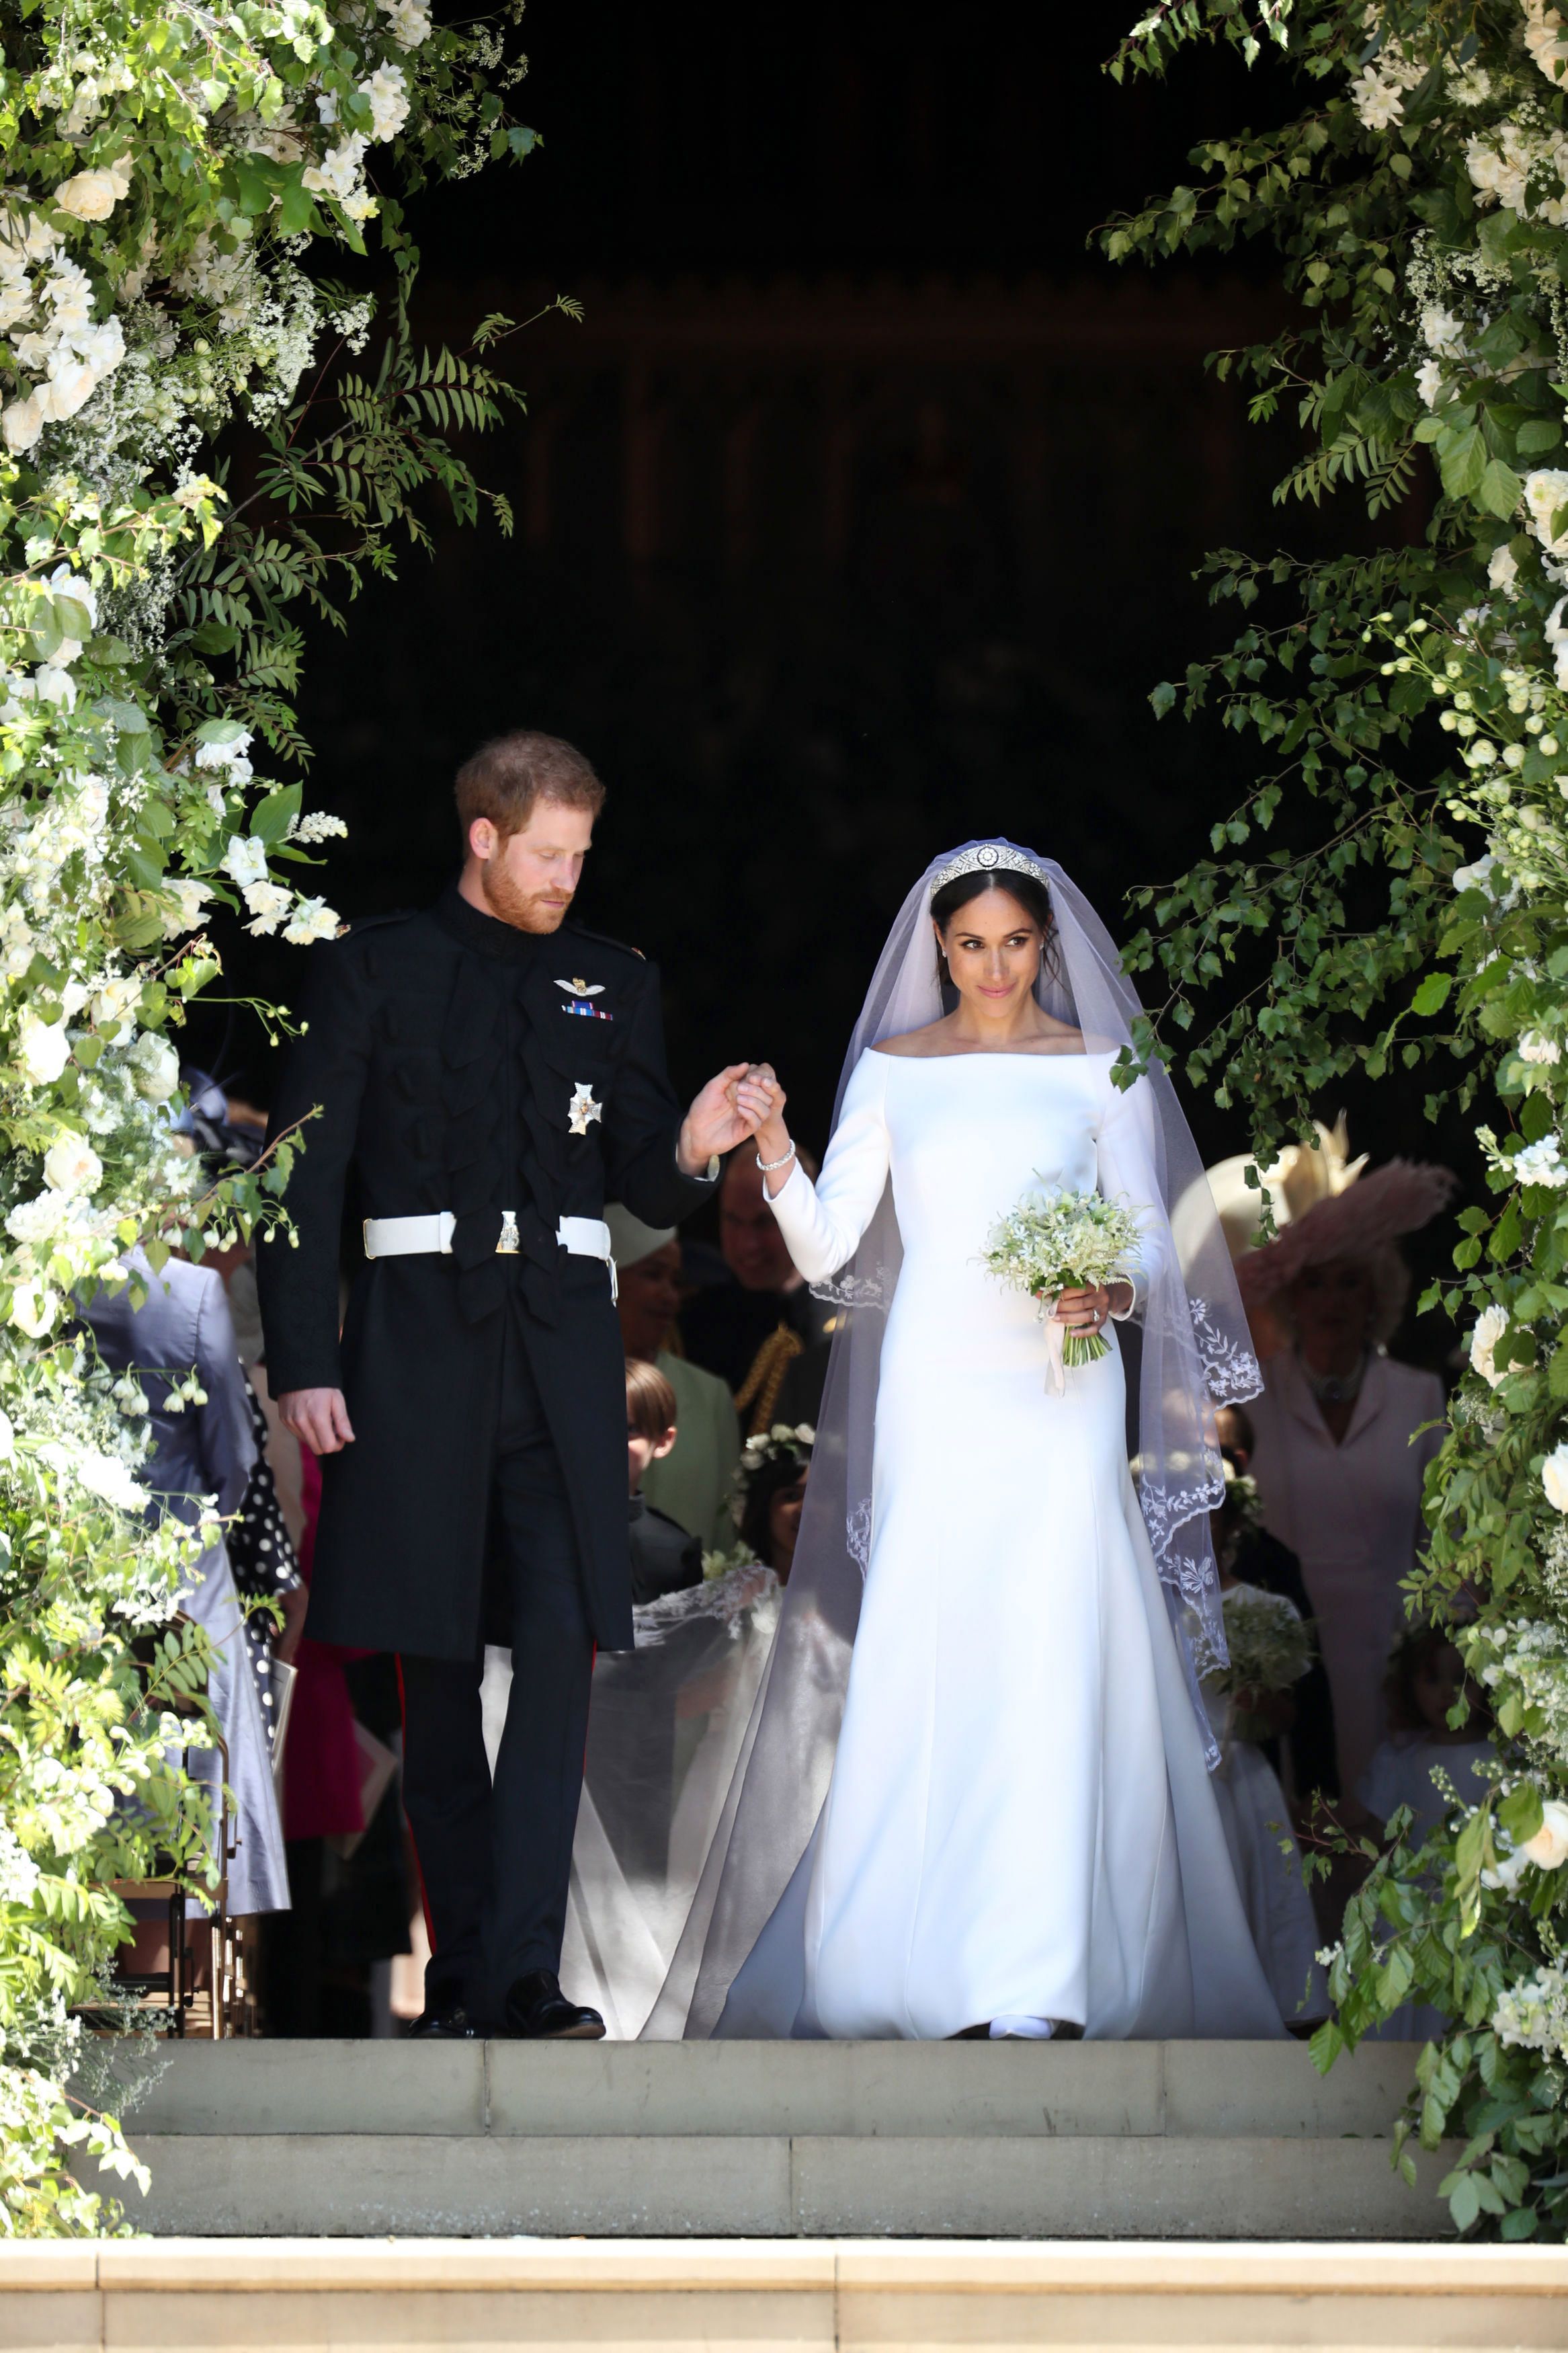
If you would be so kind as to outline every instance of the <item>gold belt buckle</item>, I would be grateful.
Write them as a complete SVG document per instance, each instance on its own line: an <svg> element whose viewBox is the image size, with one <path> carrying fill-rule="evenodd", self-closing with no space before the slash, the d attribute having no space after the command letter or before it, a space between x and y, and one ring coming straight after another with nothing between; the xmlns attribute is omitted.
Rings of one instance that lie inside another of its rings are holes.
<svg viewBox="0 0 1568 2353"><path fill-rule="evenodd" d="M515 1213L512 1209L505 1209L502 1213L502 1224L500 1235L496 1247L498 1254L518 1254L521 1245Z"/></svg>

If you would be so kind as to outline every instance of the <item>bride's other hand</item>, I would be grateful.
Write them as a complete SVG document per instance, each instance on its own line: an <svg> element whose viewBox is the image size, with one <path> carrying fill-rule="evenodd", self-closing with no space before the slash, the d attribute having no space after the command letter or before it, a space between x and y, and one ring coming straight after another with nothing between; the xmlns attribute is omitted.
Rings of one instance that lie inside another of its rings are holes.
<svg viewBox="0 0 1568 2353"><path fill-rule="evenodd" d="M1087 1333L1100 1332L1118 1309L1124 1314L1132 1303L1131 1286L1122 1280L1110 1286L1067 1290L1058 1294L1052 1319L1067 1325L1070 1330Z"/></svg>
<svg viewBox="0 0 1568 2353"><path fill-rule="evenodd" d="M753 1074L758 1066L736 1063L717 1073L693 1101L681 1129L677 1161L685 1174L700 1174L712 1156L727 1154L753 1135L767 1105L758 1098Z"/></svg>
<svg viewBox="0 0 1568 2353"><path fill-rule="evenodd" d="M776 1195L792 1173L794 1164L790 1134L783 1115L788 1098L770 1064L755 1065L751 1076L758 1090L767 1096L767 1108L756 1130L755 1142L758 1161L770 1164L784 1163L770 1173L764 1173L764 1187L770 1198Z"/></svg>

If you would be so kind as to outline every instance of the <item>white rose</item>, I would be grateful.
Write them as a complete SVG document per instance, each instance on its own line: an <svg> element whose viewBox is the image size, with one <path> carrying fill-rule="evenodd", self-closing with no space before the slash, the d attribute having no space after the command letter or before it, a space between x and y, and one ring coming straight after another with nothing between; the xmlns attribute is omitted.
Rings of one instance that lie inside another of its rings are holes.
<svg viewBox="0 0 1568 2353"><path fill-rule="evenodd" d="M1521 1842L1519 1852L1542 1870L1557 1870L1568 1860L1568 1805L1558 1799L1549 1799L1543 1801L1542 1828L1530 1838Z"/></svg>
<svg viewBox="0 0 1568 2353"><path fill-rule="evenodd" d="M155 1032L147 1031L139 1038L128 1059L133 1070L137 1092L145 1100L154 1103L165 1102L173 1095L179 1084L179 1062L177 1054L167 1039Z"/></svg>
<svg viewBox="0 0 1568 2353"><path fill-rule="evenodd" d="M1472 1366L1495 1389L1507 1376L1495 1366L1494 1350L1507 1327L1509 1320L1507 1311L1495 1303L1483 1310L1473 1330L1469 1348L1469 1360Z"/></svg>
<svg viewBox="0 0 1568 2353"><path fill-rule="evenodd" d="M1568 1443L1561 1443L1544 1461L1542 1471L1542 1483L1548 1501L1553 1509L1561 1513L1568 1513Z"/></svg>
<svg viewBox="0 0 1568 2353"><path fill-rule="evenodd" d="M63 1022L45 1023L32 1013L23 1015L17 1043L17 1059L26 1076L35 1085L47 1085L59 1078L69 1058L69 1039Z"/></svg>
<svg viewBox="0 0 1568 2353"><path fill-rule="evenodd" d="M1518 565L1507 542L1495 548L1489 562L1489 583L1493 591L1510 597L1515 596Z"/></svg>
<svg viewBox="0 0 1568 2353"><path fill-rule="evenodd" d="M53 203L76 219L89 223L107 219L117 203L129 192L132 167L129 154L111 166L89 169L72 176L54 191Z"/></svg>
<svg viewBox="0 0 1568 2353"><path fill-rule="evenodd" d="M225 870L235 882L241 887L265 882L268 877L266 844L255 836L245 837L230 836L223 864Z"/></svg>
<svg viewBox="0 0 1568 2353"><path fill-rule="evenodd" d="M1524 497L1531 530L1549 554L1557 556L1568 555L1568 533L1552 534L1552 519L1568 505L1568 470L1546 469L1531 472L1524 480Z"/></svg>
<svg viewBox="0 0 1568 2353"><path fill-rule="evenodd" d="M58 1296L50 1287L29 1283L19 1286L14 1294L10 1320L26 1336L36 1339L43 1338L53 1325L59 1304Z"/></svg>
<svg viewBox="0 0 1568 2353"><path fill-rule="evenodd" d="M1523 1033L1519 1041L1518 1051L1521 1059L1529 1063L1538 1065L1553 1065L1561 1060L1561 1046L1558 1040L1536 1031Z"/></svg>
<svg viewBox="0 0 1568 2353"><path fill-rule="evenodd" d="M14 454L22 454L33 448L41 434L46 418L42 403L36 389L24 397L8 403L0 417L0 426L7 448Z"/></svg>
<svg viewBox="0 0 1568 2353"><path fill-rule="evenodd" d="M98 1155L81 1136L68 1133L59 1136L46 1154L43 1165L44 1175L48 1187L67 1196L93 1194L102 1177L102 1165Z"/></svg>
<svg viewBox="0 0 1568 2353"><path fill-rule="evenodd" d="M91 1006L92 1018L95 1024L121 1024L130 1018L139 1002L142 992L142 984L139 976L124 976L108 979L94 995Z"/></svg>

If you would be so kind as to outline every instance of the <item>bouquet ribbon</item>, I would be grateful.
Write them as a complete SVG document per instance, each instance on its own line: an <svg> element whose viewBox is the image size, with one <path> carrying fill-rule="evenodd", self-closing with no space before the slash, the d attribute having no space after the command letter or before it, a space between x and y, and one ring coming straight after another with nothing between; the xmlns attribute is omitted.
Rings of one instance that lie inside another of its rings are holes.
<svg viewBox="0 0 1568 2353"><path fill-rule="evenodd" d="M1066 1327L1055 1315L1055 1298L1042 1302L1042 1314L1045 1328L1047 1353L1045 1392L1047 1397L1063 1397L1067 1392L1067 1372L1064 1355Z"/></svg>

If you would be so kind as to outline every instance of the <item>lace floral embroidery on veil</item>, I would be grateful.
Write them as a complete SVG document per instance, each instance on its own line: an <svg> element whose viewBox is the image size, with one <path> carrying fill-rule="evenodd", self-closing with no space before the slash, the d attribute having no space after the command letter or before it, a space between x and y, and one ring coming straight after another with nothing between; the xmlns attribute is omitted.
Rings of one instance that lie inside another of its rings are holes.
<svg viewBox="0 0 1568 2353"><path fill-rule="evenodd" d="M1259 1365L1253 1350L1224 1331L1213 1316L1205 1298L1194 1296L1190 1301L1193 1333L1210 1397L1216 1405L1241 1403L1260 1394L1263 1387Z"/></svg>

